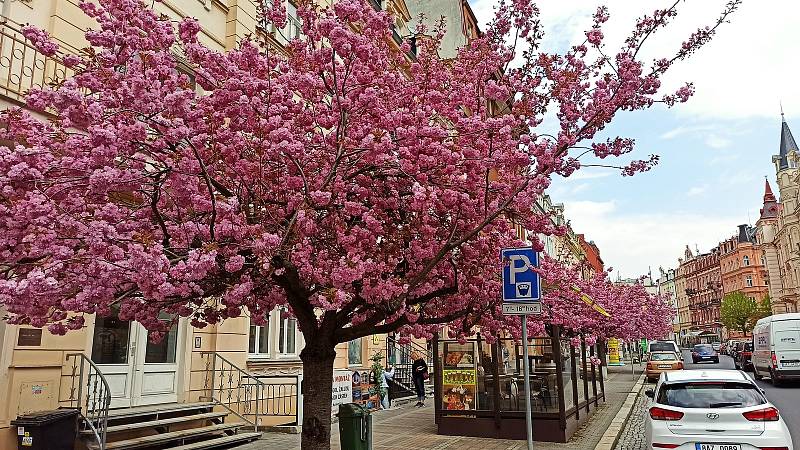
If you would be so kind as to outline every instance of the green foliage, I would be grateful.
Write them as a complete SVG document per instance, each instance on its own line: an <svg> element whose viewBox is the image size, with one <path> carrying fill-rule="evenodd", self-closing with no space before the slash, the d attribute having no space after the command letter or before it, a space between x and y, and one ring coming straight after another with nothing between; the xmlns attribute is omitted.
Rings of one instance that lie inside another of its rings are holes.
<svg viewBox="0 0 800 450"><path fill-rule="evenodd" d="M759 319L770 316L772 313L772 309L771 298L767 293L757 305L756 309L751 319L751 325L755 324Z"/></svg>
<svg viewBox="0 0 800 450"><path fill-rule="evenodd" d="M722 301L720 313L720 318L723 325L730 330L740 331L747 334L751 329L752 319L756 314L759 308L755 301L741 292L737 291L725 295Z"/></svg>
<svg viewBox="0 0 800 450"><path fill-rule="evenodd" d="M384 358L378 350L370 358L373 362L371 368L373 376L374 384L379 387L381 386L384 369L382 362Z"/></svg>

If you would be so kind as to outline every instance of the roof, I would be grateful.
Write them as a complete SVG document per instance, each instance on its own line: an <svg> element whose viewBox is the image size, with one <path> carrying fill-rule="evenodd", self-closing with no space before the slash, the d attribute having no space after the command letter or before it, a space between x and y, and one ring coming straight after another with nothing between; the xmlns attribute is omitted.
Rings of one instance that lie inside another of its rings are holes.
<svg viewBox="0 0 800 450"><path fill-rule="evenodd" d="M782 122L780 146L778 158L780 159L779 170L786 169L789 167L787 157L791 151L798 152L798 146L792 134L788 125L782 115Z"/></svg>
<svg viewBox="0 0 800 450"><path fill-rule="evenodd" d="M777 314L760 319L757 323L762 323L779 321L786 320L800 320L800 313L785 313L783 314Z"/></svg>
<svg viewBox="0 0 800 450"><path fill-rule="evenodd" d="M776 198L773 193L770 185L768 180L765 180L765 191L763 199L763 206L760 211L761 216L759 218L764 219L776 218L778 215L779 207Z"/></svg>
<svg viewBox="0 0 800 450"><path fill-rule="evenodd" d="M708 370L683 370L670 372L667 377L667 382L700 381L742 381L744 380L751 381L750 378L741 371L736 370L716 369L710 369Z"/></svg>

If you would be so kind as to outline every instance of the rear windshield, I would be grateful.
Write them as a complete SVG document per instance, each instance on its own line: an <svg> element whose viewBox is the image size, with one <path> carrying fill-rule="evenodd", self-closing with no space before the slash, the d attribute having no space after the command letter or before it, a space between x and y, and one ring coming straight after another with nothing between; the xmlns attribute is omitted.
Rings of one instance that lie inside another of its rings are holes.
<svg viewBox="0 0 800 450"><path fill-rule="evenodd" d="M666 384L660 389L657 402L664 405L685 408L734 408L749 407L764 404L765 399L755 386L749 383L727 382L690 382L686 383Z"/></svg>
<svg viewBox="0 0 800 450"><path fill-rule="evenodd" d="M673 351L675 347L673 343L669 342L654 342L650 344L650 352L669 351Z"/></svg>
<svg viewBox="0 0 800 450"><path fill-rule="evenodd" d="M704 351L708 352L709 351L713 351L713 349L711 345L706 344L703 344L699 345L695 345L693 349L693 350L697 352Z"/></svg>
<svg viewBox="0 0 800 450"><path fill-rule="evenodd" d="M673 353L655 353L651 354L651 361L674 361L678 359L677 357L678 356Z"/></svg>

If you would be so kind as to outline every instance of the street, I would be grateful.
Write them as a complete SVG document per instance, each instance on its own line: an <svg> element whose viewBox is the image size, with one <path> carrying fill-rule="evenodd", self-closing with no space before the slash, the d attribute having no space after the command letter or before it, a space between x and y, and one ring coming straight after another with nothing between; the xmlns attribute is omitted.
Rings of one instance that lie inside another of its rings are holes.
<svg viewBox="0 0 800 450"><path fill-rule="evenodd" d="M778 388L772 386L769 379L756 382L766 393L767 397L780 411L790 431L795 442L800 442L800 408L796 407L800 404L800 383L786 383ZM684 350L683 355L685 367L689 370L712 369L734 369L734 363L732 358L724 355L720 355L720 364L706 363L692 364L691 352L688 350Z"/></svg>

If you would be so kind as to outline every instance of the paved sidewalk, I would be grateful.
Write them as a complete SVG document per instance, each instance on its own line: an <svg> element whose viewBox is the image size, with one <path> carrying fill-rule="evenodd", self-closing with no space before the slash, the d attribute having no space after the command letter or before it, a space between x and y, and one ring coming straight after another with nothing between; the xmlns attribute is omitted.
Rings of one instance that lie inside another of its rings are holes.
<svg viewBox="0 0 800 450"><path fill-rule="evenodd" d="M374 429L373 440L373 450L521 450L526 449L526 441L436 435L432 399L425 408L416 408L412 405L374 413L373 424ZM620 368L610 367L609 378L606 382L606 404L601 403L588 422L578 430L569 444L536 442L535 446L536 450L594 450L606 430L610 425L635 383L628 366ZM300 436L295 434L265 433L261 440L237 448L237 450L299 450ZM340 450L338 425L333 423L332 438L332 449Z"/></svg>
<svg viewBox="0 0 800 450"><path fill-rule="evenodd" d="M647 413L647 398L642 392L639 396L632 410L615 449L618 450L646 450L645 429L645 417Z"/></svg>

